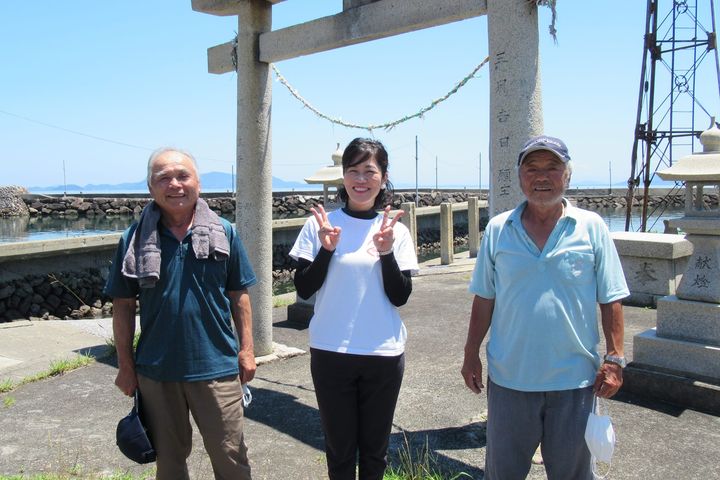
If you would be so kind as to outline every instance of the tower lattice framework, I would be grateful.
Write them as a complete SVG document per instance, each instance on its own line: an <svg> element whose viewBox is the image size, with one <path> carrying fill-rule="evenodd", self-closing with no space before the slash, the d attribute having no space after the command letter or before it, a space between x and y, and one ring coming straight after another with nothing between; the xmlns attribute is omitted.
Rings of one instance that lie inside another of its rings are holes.
<svg viewBox="0 0 720 480"><path fill-rule="evenodd" d="M632 206L637 205L636 188L642 188L641 209L639 231L648 231L647 219L660 212L648 212L649 190L657 171L670 167L676 160L697 150L699 134L709 125L711 117L718 114L720 95L720 65L718 58L713 0L648 0L636 124L631 159L631 172L628 183L625 231L632 229ZM680 189L683 185L676 185L671 191Z"/></svg>

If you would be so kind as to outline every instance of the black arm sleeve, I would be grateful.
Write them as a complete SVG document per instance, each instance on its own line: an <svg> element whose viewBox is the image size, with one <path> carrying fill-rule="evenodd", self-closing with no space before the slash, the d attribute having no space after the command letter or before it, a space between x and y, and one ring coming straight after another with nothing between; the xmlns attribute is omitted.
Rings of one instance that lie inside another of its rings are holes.
<svg viewBox="0 0 720 480"><path fill-rule="evenodd" d="M304 299L310 298L322 285L326 277L330 261L334 252L321 247L315 259L311 262L306 259L301 258L297 260L297 265L293 279L297 294Z"/></svg>
<svg viewBox="0 0 720 480"><path fill-rule="evenodd" d="M393 253L389 254L380 256L382 276L384 286L384 290L391 303L397 307L404 305L407 301L412 291L411 270L400 271L399 267Z"/></svg>

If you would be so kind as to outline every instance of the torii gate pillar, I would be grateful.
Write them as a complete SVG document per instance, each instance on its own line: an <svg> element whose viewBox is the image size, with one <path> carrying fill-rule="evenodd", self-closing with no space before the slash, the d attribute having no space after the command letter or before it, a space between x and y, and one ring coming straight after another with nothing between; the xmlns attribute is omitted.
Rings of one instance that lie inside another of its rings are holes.
<svg viewBox="0 0 720 480"><path fill-rule="evenodd" d="M272 164L271 123L272 81L269 63L258 61L259 35L272 29L272 3L265 0L219 1L193 0L193 8L201 11L205 10L220 15L237 15L238 22L236 54L226 56L237 76L237 127L236 226L259 282L251 289L255 356L272 354Z"/></svg>
<svg viewBox="0 0 720 480"><path fill-rule="evenodd" d="M517 178L516 166L517 156L524 143L529 137L543 133L543 125L537 7L526 0L487 0L488 30L490 57L490 80L489 146L490 168L489 213L490 217L515 207L523 198Z"/></svg>
<svg viewBox="0 0 720 480"><path fill-rule="evenodd" d="M272 79L268 63L257 61L259 33L272 30L272 5L264 0L253 0L238 3L238 29L236 53L237 93L237 167L236 192L241 192L236 197L236 224L257 276L258 281L251 294L254 323L253 330L255 352L257 356L272 354L272 154L271 129Z"/></svg>

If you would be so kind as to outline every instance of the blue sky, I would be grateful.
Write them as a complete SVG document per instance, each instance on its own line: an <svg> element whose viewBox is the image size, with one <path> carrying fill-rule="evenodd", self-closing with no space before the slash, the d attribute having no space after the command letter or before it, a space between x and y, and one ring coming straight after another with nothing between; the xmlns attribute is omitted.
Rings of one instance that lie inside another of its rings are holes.
<svg viewBox="0 0 720 480"><path fill-rule="evenodd" d="M126 0L121 2L37 0L36 2L0 2L0 164L0 184L39 186L63 184L63 162L67 184L115 183L142 180L149 151L161 145L175 145L196 154L201 172L231 172L235 160L236 74L214 75L207 73L207 48L230 40L237 29L235 17L217 17L192 11L189 0ZM540 8L540 34L545 132L565 139L575 162L574 184L608 181L612 164L612 182L627 180L636 112L646 5L645 0L567 1L558 2L558 44L549 36L550 10ZM486 16L440 27L277 63L278 69L304 97L325 114L361 124L383 123L414 113L446 93L488 55ZM371 134L385 143L390 153L390 176L396 185L415 183L415 136L419 145L418 177L421 186L435 186L436 174L439 185L478 186L478 158L482 154L482 183L488 185L488 72L485 67L455 95L425 115L388 131L376 131ZM277 81L273 83L273 176L298 181L330 162L337 144L344 146L355 136L370 136L368 132L334 125L308 111ZM342 8L342 0L289 0L273 7L273 24L275 29L334 13Z"/></svg>

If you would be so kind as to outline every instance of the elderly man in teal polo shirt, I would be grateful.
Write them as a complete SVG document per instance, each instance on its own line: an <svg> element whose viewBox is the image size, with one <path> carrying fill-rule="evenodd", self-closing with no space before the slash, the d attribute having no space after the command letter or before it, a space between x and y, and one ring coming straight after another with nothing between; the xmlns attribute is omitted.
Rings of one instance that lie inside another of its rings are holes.
<svg viewBox="0 0 720 480"><path fill-rule="evenodd" d="M113 298L113 328L119 366L115 384L125 395L133 395L137 388L141 394L145 421L157 454L157 480L180 480L189 478L186 460L192 450L192 432L189 416L191 412L200 432L217 479L251 479L243 432L243 385L252 379L256 369L253 347L251 306L247 289L257 281L238 234L229 222L217 216L199 196L200 184L195 159L188 153L168 147L153 152L148 163L148 186L153 199L145 208L139 220L123 232L104 291ZM136 300L139 299L141 332L136 352L132 348L135 328Z"/></svg>
<svg viewBox="0 0 720 480"><path fill-rule="evenodd" d="M520 153L517 164L521 189L526 198L516 209L494 216L486 228L469 288L474 295L461 373L468 388L479 394L483 388L483 368L479 355L481 343L490 331L487 344L488 380L488 412L485 480L510 480L527 478L534 452L540 443L548 479L593 479L590 454L583 437L594 395L606 398L613 396L622 384L624 322L621 300L629 294L618 256L605 223L597 214L574 207L563 196L568 186L572 171L568 149L560 139L543 135L529 139ZM598 303L607 351L603 357L597 352L600 339L597 317Z"/></svg>

